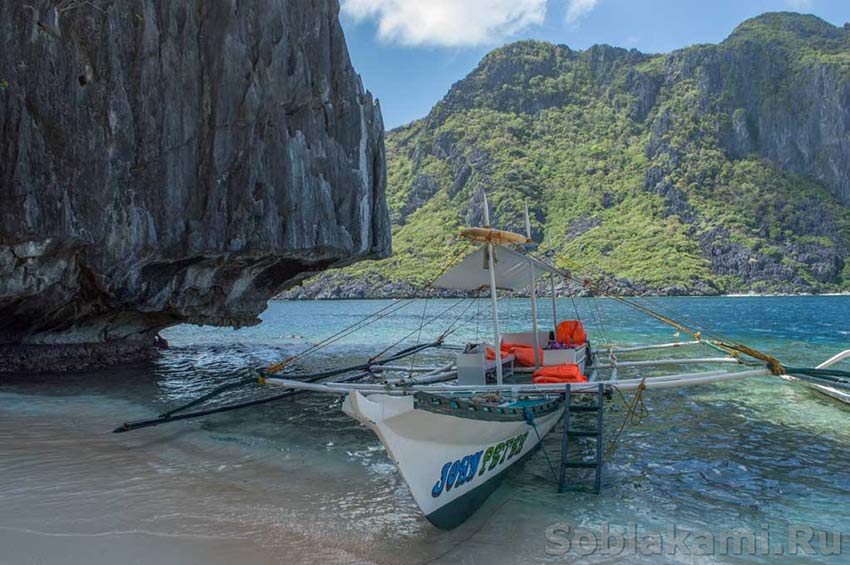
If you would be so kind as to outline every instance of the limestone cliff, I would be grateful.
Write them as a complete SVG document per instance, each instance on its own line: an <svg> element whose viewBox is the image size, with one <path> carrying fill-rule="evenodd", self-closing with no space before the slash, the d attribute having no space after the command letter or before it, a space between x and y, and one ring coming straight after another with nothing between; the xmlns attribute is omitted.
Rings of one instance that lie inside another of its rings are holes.
<svg viewBox="0 0 850 565"><path fill-rule="evenodd" d="M382 119L379 108L352 68L338 17L338 0L165 0L115 1L31 0L0 3L0 340L0 370L22 368L46 354L56 361L83 355L92 363L109 363L116 352L142 351L162 328L183 322L235 326L254 324L270 296L320 270L390 253L390 230L384 195L386 176Z"/></svg>
<svg viewBox="0 0 850 565"><path fill-rule="evenodd" d="M532 233L563 267L610 281L624 294L707 294L753 292L850 292L850 23L839 28L813 16L782 12L765 14L743 22L720 44L691 46L666 54L647 54L601 44L580 52L563 45L526 41L506 45L490 53L435 106L427 117L387 134L389 200L396 257L323 274L290 297L394 296L417 293L463 245L455 236L460 225L481 225L482 193L486 191L497 227L524 231L523 201L530 205Z"/></svg>

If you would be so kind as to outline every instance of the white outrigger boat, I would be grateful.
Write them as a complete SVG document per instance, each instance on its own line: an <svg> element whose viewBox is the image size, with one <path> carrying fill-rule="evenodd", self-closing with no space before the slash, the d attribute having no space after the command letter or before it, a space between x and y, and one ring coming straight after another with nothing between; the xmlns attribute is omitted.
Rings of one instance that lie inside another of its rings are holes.
<svg viewBox="0 0 850 565"><path fill-rule="evenodd" d="M559 484L564 490L566 470L572 467L596 468L595 490L599 488L602 459L602 398L615 389L624 392L678 387L763 376L796 374L794 378L819 379L818 385L833 386L850 375L826 367L850 356L849 349L814 369L785 370L776 359L735 342L711 340L642 305L615 298L691 335L692 341L618 348L610 344L598 344L593 352L579 320L559 322L554 297L554 279L569 274L531 255L530 227L526 208L526 236L490 228L485 198L485 227L464 229L461 236L480 247L434 280L434 287L475 291L489 288L493 325L492 344L499 344L499 355L484 342L453 346L445 344L446 331L433 342L411 346L388 357L379 355L360 365L308 375L273 376L290 363L347 332L348 328L302 353L260 372L260 382L284 388L279 396L178 415L228 389L256 382L254 378L223 386L197 400L150 420L126 423L114 431L119 432L250 406L308 391L343 396L342 410L378 435L425 516L438 528L451 529L462 523L483 504L508 469L529 454L564 416L564 425ZM497 291L514 291L523 289L530 291L532 326L525 332L501 334ZM417 367L391 364L427 348L442 348L455 358L441 366ZM552 289L552 328L538 328L537 301L538 276L549 275ZM703 346L722 356L639 359L627 360L631 354ZM595 461L570 461L567 457L569 436L596 436ZM598 425L596 431L570 431L570 410L596 411ZM656 375L657 367L698 366L696 371ZM593 396L597 402L574 407L570 402L579 396ZM378 311L377 319L398 308L393 304ZM724 367L705 371L711 365Z"/></svg>

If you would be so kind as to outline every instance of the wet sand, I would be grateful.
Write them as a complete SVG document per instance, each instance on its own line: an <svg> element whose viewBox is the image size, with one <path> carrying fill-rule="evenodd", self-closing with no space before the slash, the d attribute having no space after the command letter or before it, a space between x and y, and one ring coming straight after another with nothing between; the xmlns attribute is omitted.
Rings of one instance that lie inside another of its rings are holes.
<svg viewBox="0 0 850 565"><path fill-rule="evenodd" d="M2 447L0 499L0 542L2 563L167 563L190 562L221 563L393 563L405 560L412 540L420 559L437 557L453 546L452 534L437 533L420 516L389 463L377 463L378 477L371 459L384 455L378 448L367 449L362 464L334 465L335 453L312 452L261 445L245 445L244 438L190 423L127 434L109 434L108 426L139 410L138 406L94 396L60 397L0 393L0 443ZM238 419L222 419L211 428L224 430L239 426ZM435 534L444 540L428 547ZM387 543L393 537L399 544Z"/></svg>

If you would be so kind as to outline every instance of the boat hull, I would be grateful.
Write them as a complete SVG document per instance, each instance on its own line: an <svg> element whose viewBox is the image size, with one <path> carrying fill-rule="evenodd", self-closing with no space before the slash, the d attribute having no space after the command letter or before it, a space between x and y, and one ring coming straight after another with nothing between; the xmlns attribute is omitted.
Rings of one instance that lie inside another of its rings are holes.
<svg viewBox="0 0 850 565"><path fill-rule="evenodd" d="M435 410L430 404L423 408L421 399L417 403L412 396L393 396L378 394L366 396L354 391L344 401L343 410L375 432L406 482L415 501L431 523L442 529L451 529L461 524L479 508L497 487L506 470L525 457L556 424L564 410L561 401L550 403L549 409L532 412L521 408L513 410L514 415L472 413L447 407Z"/></svg>

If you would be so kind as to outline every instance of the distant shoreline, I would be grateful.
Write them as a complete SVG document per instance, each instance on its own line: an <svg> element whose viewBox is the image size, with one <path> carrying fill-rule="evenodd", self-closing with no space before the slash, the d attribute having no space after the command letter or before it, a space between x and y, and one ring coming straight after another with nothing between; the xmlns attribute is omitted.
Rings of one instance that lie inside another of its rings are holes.
<svg viewBox="0 0 850 565"><path fill-rule="evenodd" d="M720 294L691 294L677 295L651 294L617 295L624 297L653 298L778 298L783 297L787 298L796 297L850 297L850 292L838 292L836 293L742 293ZM288 302L333 301L393 300L422 299L449 299L464 300L468 298L474 298L474 296L421 296L400 295L394 296L348 297L294 298L280 296L274 297L272 301ZM558 299L573 298L605 298L609 295L599 296L557 295ZM527 295L514 295L506 298L531 298ZM549 295L537 297L541 299L549 299ZM487 296L481 296L483 300Z"/></svg>
<svg viewBox="0 0 850 565"><path fill-rule="evenodd" d="M487 290L473 291L429 287L407 281L390 281L383 277L370 274L359 276L324 273L277 294L275 300L317 300L443 298L465 298L488 294ZM710 282L696 281L688 286L675 284L659 287L654 287L615 278L609 278L590 288L578 281L566 280L556 285L554 290L557 296L574 298L596 296L649 297L683 296L696 297L797 296L850 296L850 290L837 290L835 286L828 288L782 285L760 291L748 290L742 285L744 290L722 289ZM524 290L515 292L506 292L505 296L518 297L529 297L529 292ZM538 287L538 296L550 296L550 289L548 284Z"/></svg>

